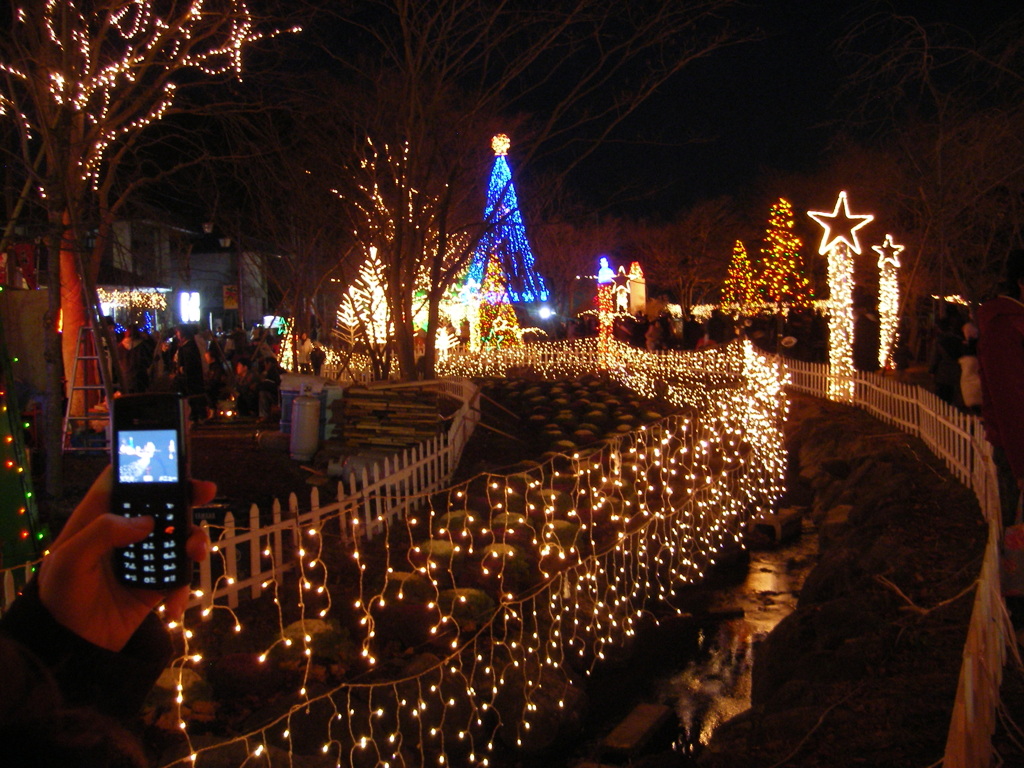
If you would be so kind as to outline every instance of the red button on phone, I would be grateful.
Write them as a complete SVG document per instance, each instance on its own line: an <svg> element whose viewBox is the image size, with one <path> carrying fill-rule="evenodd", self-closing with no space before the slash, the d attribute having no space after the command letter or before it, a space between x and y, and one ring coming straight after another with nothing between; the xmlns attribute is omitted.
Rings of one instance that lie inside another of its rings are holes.
<svg viewBox="0 0 1024 768"><path fill-rule="evenodd" d="M169 535L173 534L175 530L175 526L169 526L164 529L164 533Z"/></svg>

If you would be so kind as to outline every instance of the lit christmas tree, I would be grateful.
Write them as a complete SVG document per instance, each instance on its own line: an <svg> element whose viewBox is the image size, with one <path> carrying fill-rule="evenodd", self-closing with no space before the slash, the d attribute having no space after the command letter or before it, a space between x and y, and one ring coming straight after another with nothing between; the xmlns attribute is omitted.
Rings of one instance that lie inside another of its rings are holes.
<svg viewBox="0 0 1024 768"><path fill-rule="evenodd" d="M534 268L534 256L528 240L506 156L510 143L507 136L500 134L492 138L492 148L495 153L488 188L484 217L487 227L474 252L467 278L482 286L485 272L492 257L496 258L506 275L508 300L512 302L532 302L548 300L548 289L543 278Z"/></svg>
<svg viewBox="0 0 1024 768"><path fill-rule="evenodd" d="M5 343L0 335L0 568L10 568L38 558L49 534L39 520L31 479L24 440L26 425L22 420L13 389L12 364L17 362L8 357Z"/></svg>
<svg viewBox="0 0 1024 768"><path fill-rule="evenodd" d="M770 210L769 223L762 250L763 266L759 287L760 292L765 300L775 305L784 303L794 307L809 306L813 298L801 253L802 241L793 233L794 221L792 204L781 198Z"/></svg>
<svg viewBox="0 0 1024 768"><path fill-rule="evenodd" d="M756 298L756 294L753 267L748 257L746 249L742 241L737 240L734 246L732 256L727 275L722 291L721 302L723 306L736 306L741 314L747 314Z"/></svg>
<svg viewBox="0 0 1024 768"><path fill-rule="evenodd" d="M487 266L481 289L481 302L479 308L479 336L482 347L516 346L522 344L522 332L515 311L510 302L506 276L497 256L492 256Z"/></svg>

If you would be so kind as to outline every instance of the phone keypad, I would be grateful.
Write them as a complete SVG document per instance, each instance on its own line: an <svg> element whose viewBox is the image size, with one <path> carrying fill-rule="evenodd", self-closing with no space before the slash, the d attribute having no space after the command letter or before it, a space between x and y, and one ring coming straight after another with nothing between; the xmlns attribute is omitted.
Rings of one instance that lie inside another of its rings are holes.
<svg viewBox="0 0 1024 768"><path fill-rule="evenodd" d="M124 500L118 506L117 512L127 517L150 515L155 519L154 533L142 541L120 550L121 568L126 579L138 584L149 586L158 586L164 583L170 584L176 582L179 571L178 559L176 555L176 542L174 538L177 524L175 502L153 502Z"/></svg>

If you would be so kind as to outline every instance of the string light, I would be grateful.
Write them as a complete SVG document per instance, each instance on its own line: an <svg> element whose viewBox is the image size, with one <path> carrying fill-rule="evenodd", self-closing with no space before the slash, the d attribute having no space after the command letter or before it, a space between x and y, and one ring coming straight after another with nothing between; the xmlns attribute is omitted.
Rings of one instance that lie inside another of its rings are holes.
<svg viewBox="0 0 1024 768"><path fill-rule="evenodd" d="M98 287L96 288L100 305L108 305L112 308L131 308L157 310L161 311L166 310L167 306L165 291L144 288L123 290Z"/></svg>
<svg viewBox="0 0 1024 768"><path fill-rule="evenodd" d="M476 335L480 349L488 349L505 346L522 344L522 331L514 309L511 304L506 274L497 256L492 255L484 275L484 279L479 292L479 303L476 309L478 328Z"/></svg>
<svg viewBox="0 0 1024 768"><path fill-rule="evenodd" d="M607 368L611 362L613 333L613 322L615 305L614 296L614 274L609 265L607 257L601 257L599 261L599 268L597 278L597 294L596 298L598 317L598 364L600 368Z"/></svg>
<svg viewBox="0 0 1024 768"><path fill-rule="evenodd" d="M756 292L753 268L744 245L741 240L736 240L726 278L722 288L721 303L723 309L732 310L733 314L750 315L756 300ZM710 305L708 310L705 319L711 316Z"/></svg>
<svg viewBox="0 0 1024 768"><path fill-rule="evenodd" d="M810 286L800 251L803 241L793 232L794 222L792 205L781 197L771 208L762 252L763 266L758 288L769 305L779 306L784 302L789 306L806 307L812 299Z"/></svg>
<svg viewBox="0 0 1024 768"><path fill-rule="evenodd" d="M408 176L410 162L408 141L396 152L386 145L379 147L367 137L367 155L359 163L369 180L357 185L358 194L346 198L358 215L358 224L354 235L363 241L367 255L354 278L347 287L338 308L335 334L350 351L369 345L371 357L381 360L395 337L396 317L410 316L412 330L425 331L429 325L429 295L432 283L431 266L435 258L441 258L441 273L456 275L439 300L439 321L435 339L443 345L450 342L450 335L445 326L448 321L459 322L467 313L467 303L460 293L463 281L457 270L458 263L469 246L466 233L449 234L442 242L438 229L431 225L420 231L419 221L430 217L423 214L440 206L438 198L411 188ZM411 279L406 285L409 294L398 298L399 302L409 301L408 308L398 309L392 284L396 271L387 265L404 261L396 249L414 241L419 244L407 261ZM398 237L399 227L404 237Z"/></svg>
<svg viewBox="0 0 1024 768"><path fill-rule="evenodd" d="M181 636L182 655L174 664L177 729L188 746L176 765L203 766L205 753L218 747L193 744L189 677L209 662L203 648L217 629L212 617L224 614L241 642L250 642L263 665L285 655L296 674L294 703L273 720L235 739L252 756L263 756L271 743L291 749L294 720L316 710L328 714L319 749L339 763L446 765L463 758L485 766L498 741L530 749L549 710L541 705L542 695L561 690L557 708L571 708L574 669L590 673L613 648L635 634L640 616L656 601L670 604L679 586L700 581L725 548L741 547L749 520L774 505L781 495L786 456L781 431L787 408L784 369L743 341L690 353L650 352L609 341L607 371L596 377L600 358L597 338L448 354L440 372L450 376L502 377L527 367L553 397L564 397L568 381L600 400L602 381L613 382L639 397L662 395L678 411L666 417L645 413L629 431L557 454L510 474L483 474L439 492L410 496L397 487L378 494L378 519L356 524L349 505L321 506L314 488L309 505L318 512L289 528L295 566L290 576L247 587L266 595L277 614L277 637L259 645L230 603L213 596L238 576L230 549L216 547L220 577L192 601L206 606L203 617L190 610L173 630ZM345 662L352 673L339 680L323 672L316 657L317 638L340 610L359 623L358 659ZM399 664L387 649L392 641L381 628L398 620L411 646L430 649ZM258 568L274 567L276 531L249 544ZM286 516L276 501L270 519L300 519L294 494ZM386 511L399 505L412 511L402 517L389 517ZM359 534L369 522L379 531L370 539ZM351 601L340 605L336 595L352 593ZM423 616L421 628L407 617Z"/></svg>
<svg viewBox="0 0 1024 768"><path fill-rule="evenodd" d="M894 368L893 356L898 342L898 324L900 305L900 296L898 280L898 272L900 267L899 254L904 250L904 246L895 244L891 235L887 234L882 245L871 246L879 255L878 265L879 273L879 342L878 361L881 368Z"/></svg>
<svg viewBox="0 0 1024 768"><path fill-rule="evenodd" d="M510 141L507 135L499 134L492 138L492 148L495 154L490 176L484 213L485 230L474 251L467 278L481 286L491 258L496 257L506 276L510 301L514 303L547 301L548 289L543 277L535 269L533 252L529 243L507 157Z"/></svg>
<svg viewBox="0 0 1024 768"><path fill-rule="evenodd" d="M842 402L851 402L854 396L853 335L853 259L851 252L859 254L861 250L856 234L858 230L873 220L873 215L850 215L846 191L839 193L833 213L809 211L808 215L825 229L819 248L819 254L827 255L829 295L828 304L829 330L829 378L827 392L828 398Z"/></svg>
<svg viewBox="0 0 1024 768"><path fill-rule="evenodd" d="M0 380L0 559L6 567L32 561L39 557L42 548L49 536L48 530L40 521L30 472L26 471L28 458L23 437L29 425L22 418L12 394L11 384L14 380L10 366L7 362L0 367L4 379ZM6 356L6 346L0 342L0 355ZM8 358L10 364L18 363Z"/></svg>
<svg viewBox="0 0 1024 768"><path fill-rule="evenodd" d="M83 150L77 162L82 179L98 183L100 167L108 149L118 140L161 119L174 104L177 86L167 75L189 69L213 76L231 73L241 76L243 50L252 43L299 29L258 31L248 6L241 0L232 2L228 13L203 0L195 0L184 10L165 16L156 12L156 4L143 0L132 0L103 11L73 0L50 1L17 9L16 22L31 29L12 33L32 40L43 34L42 46L51 49L53 56L41 51L33 62L0 61L0 68L14 83L35 89L35 82L45 83L45 94L58 108L84 116ZM17 107L19 95L13 91L0 92L0 111L13 116L27 136L34 132L30 118ZM62 62L63 68L32 72L43 62ZM97 44L96 30L103 30L102 45Z"/></svg>

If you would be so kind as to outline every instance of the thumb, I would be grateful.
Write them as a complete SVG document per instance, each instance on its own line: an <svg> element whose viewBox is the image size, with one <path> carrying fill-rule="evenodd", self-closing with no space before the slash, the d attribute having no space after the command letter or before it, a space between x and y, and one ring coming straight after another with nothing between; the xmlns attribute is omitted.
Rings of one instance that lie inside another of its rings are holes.
<svg viewBox="0 0 1024 768"><path fill-rule="evenodd" d="M148 516L132 517L124 517L108 513L99 516L86 526L65 545L76 550L78 557L99 559L112 549L127 546L145 538L154 529L154 519Z"/></svg>

